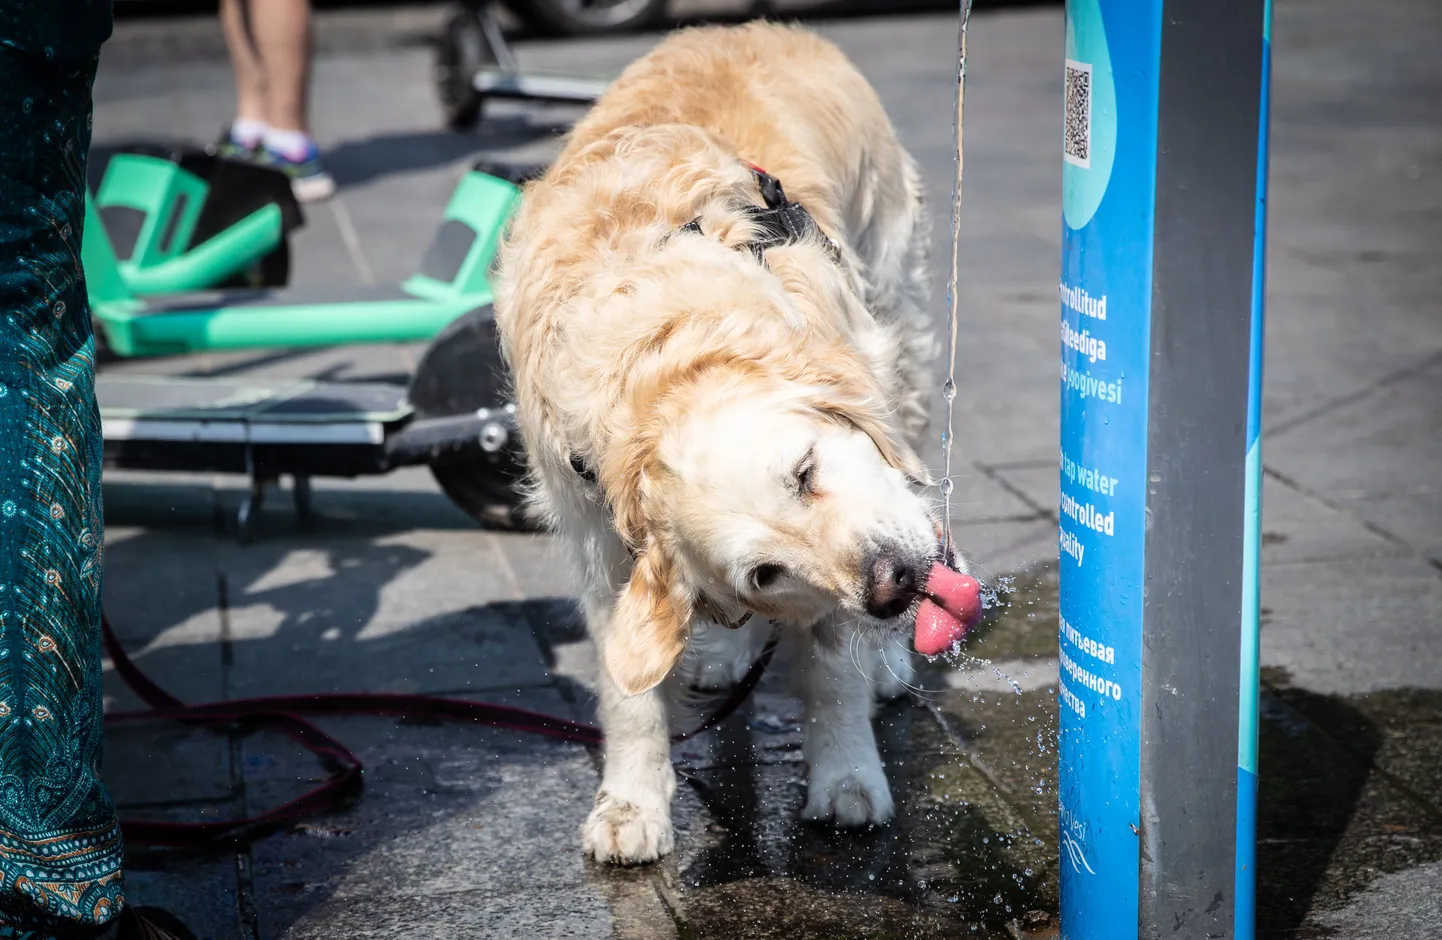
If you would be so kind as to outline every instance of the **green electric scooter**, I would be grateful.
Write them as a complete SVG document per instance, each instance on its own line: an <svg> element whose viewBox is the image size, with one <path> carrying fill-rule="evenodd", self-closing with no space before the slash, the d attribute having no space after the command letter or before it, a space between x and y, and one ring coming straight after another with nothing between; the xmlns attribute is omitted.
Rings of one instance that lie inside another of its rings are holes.
<svg viewBox="0 0 1442 940"><path fill-rule="evenodd" d="M516 481L523 461L493 319L488 276L500 235L520 193L519 186L543 168L479 163L459 183L419 271L400 285L338 293L291 288L215 291L143 297L128 288L95 204L88 207L83 259L97 333L115 355L125 357L168 355L203 351L430 340L408 385L262 378L181 378L100 372L96 382L108 466L130 469L245 473L252 483L236 517L242 532L250 526L267 490L283 475L291 477L297 513L308 513L311 477L384 474L404 465L428 465L444 493L484 525L515 528Z"/></svg>

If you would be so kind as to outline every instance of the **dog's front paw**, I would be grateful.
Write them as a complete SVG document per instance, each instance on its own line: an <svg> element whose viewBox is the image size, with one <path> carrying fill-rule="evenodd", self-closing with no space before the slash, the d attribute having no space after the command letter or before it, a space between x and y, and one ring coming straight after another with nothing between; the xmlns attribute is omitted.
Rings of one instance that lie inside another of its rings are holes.
<svg viewBox="0 0 1442 940"><path fill-rule="evenodd" d="M583 846L587 854L601 862L623 865L652 863L672 851L674 843L669 811L664 808L647 808L618 798L603 790L597 794L594 807L582 828Z"/></svg>
<svg viewBox="0 0 1442 940"><path fill-rule="evenodd" d="M870 824L883 824L893 819L895 808L885 774L878 759L859 767L838 762L820 761L811 769L807 802L801 813L803 819L814 821L830 821L841 827L858 827Z"/></svg>

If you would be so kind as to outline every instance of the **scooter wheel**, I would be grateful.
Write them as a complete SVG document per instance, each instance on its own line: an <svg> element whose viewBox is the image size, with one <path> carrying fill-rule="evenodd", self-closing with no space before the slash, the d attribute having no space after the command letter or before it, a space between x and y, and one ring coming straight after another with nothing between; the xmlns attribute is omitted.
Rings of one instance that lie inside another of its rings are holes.
<svg viewBox="0 0 1442 940"><path fill-rule="evenodd" d="M418 420L471 413L483 408L496 409L504 406L507 390L506 370L500 355L494 321L488 307L461 316L437 334L421 356L408 389L408 398ZM431 464L432 473L439 487L456 505L488 529L524 530L529 528L520 510L520 485L525 473L525 454L515 436L494 452L442 458Z"/></svg>
<svg viewBox="0 0 1442 940"><path fill-rule="evenodd" d="M533 528L525 518L519 506L518 489L524 475L523 457L518 452L510 458L493 462L474 460L432 464L431 472L438 485L450 500L487 529L507 531L529 531Z"/></svg>
<svg viewBox="0 0 1442 940"><path fill-rule="evenodd" d="M433 78L441 107L448 127L454 130L468 130L474 128L481 119L485 98L474 86L474 75L483 68L495 66L498 61L486 35L479 11L472 4L460 4L455 7L448 17L437 44L433 69Z"/></svg>

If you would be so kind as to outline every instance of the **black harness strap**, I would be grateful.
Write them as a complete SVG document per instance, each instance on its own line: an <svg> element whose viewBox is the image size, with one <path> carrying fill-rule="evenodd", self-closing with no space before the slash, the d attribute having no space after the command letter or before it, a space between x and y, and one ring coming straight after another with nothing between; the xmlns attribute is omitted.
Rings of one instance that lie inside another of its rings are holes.
<svg viewBox="0 0 1442 940"><path fill-rule="evenodd" d="M812 216L800 203L789 201L779 180L753 164L748 164L754 174L765 206L747 206L743 209L757 230L757 235L742 246L751 252L758 262L764 263L764 252L769 248L798 242L814 235L820 236L834 262L841 263L840 249L835 240L825 234ZM678 231L704 235L699 217L680 227Z"/></svg>
<svg viewBox="0 0 1442 940"><path fill-rule="evenodd" d="M598 480L595 471L590 468L579 454L572 454L569 459L570 466L576 474L586 481L594 483Z"/></svg>

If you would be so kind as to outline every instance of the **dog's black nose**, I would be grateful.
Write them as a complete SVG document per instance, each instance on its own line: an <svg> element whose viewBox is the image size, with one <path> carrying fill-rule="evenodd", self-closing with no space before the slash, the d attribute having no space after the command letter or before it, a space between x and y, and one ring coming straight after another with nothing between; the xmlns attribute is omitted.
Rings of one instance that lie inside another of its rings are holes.
<svg viewBox="0 0 1442 940"><path fill-rule="evenodd" d="M883 548L874 555L869 565L867 575L865 605L869 614L880 619L890 619L903 613L914 601L921 590L922 572L895 549Z"/></svg>

